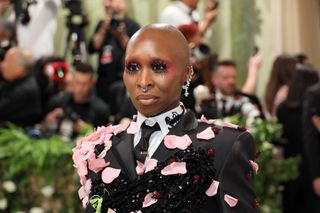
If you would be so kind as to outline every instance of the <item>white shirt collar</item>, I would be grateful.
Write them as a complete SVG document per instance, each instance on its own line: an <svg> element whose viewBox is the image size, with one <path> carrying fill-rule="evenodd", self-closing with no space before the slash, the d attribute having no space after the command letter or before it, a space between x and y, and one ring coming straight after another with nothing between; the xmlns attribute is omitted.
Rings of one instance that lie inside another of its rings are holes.
<svg viewBox="0 0 320 213"><path fill-rule="evenodd" d="M147 117L142 114L143 113L138 112L137 115L137 123L139 127L140 128L143 123L146 122L146 125L153 126L155 123L156 122L159 124L161 131L163 135L167 135L169 131L169 126L166 122L166 118L168 117L172 118L175 114L179 114L179 115L185 111L184 109L185 109L184 105L180 102L179 106L178 106L171 110L160 114L156 116L152 117Z"/></svg>

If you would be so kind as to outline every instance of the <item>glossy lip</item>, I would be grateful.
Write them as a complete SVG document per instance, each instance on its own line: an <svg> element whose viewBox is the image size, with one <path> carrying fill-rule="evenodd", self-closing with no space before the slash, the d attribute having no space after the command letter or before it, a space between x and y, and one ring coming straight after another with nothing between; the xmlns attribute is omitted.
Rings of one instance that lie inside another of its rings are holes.
<svg viewBox="0 0 320 213"><path fill-rule="evenodd" d="M136 100L142 104L143 105L151 105L157 102L159 98L157 96L151 95L138 95L136 98Z"/></svg>

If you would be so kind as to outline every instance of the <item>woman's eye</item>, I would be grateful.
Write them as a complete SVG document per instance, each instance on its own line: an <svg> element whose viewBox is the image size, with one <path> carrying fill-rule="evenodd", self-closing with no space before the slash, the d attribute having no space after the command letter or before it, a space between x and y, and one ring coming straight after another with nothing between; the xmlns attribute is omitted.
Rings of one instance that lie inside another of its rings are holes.
<svg viewBox="0 0 320 213"><path fill-rule="evenodd" d="M156 62L157 63L153 63L151 66L153 71L157 72L161 72L166 71L167 67L167 65L165 63L161 62Z"/></svg>
<svg viewBox="0 0 320 213"><path fill-rule="evenodd" d="M139 70L140 68L140 66L136 63L128 63L126 66L126 70L129 72L135 72Z"/></svg>

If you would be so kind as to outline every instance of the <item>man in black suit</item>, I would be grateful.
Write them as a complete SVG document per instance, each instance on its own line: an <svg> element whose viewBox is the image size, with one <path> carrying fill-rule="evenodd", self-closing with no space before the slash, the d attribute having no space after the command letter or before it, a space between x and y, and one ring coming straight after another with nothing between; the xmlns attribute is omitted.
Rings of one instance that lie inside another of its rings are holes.
<svg viewBox="0 0 320 213"><path fill-rule="evenodd" d="M218 126L203 118L199 122L191 111L185 109L179 99L183 87L186 91L193 72L189 59L189 52L188 45L183 35L173 26L160 24L145 26L133 36L128 44L125 57L125 68L123 78L130 97L138 113L135 119L127 129L120 125L100 128L94 133L78 141L77 146L74 150L73 159L83 186L79 191L79 196L86 208L86 212L106 211L117 212L257 212L258 204L256 200L254 189L254 174L257 170L257 166L254 162L255 144L251 135L245 130L233 125L225 126Z"/></svg>
<svg viewBox="0 0 320 213"><path fill-rule="evenodd" d="M201 101L198 107L196 108L199 114L203 114L207 117L215 119L216 118L222 118L236 114L240 114L242 118L246 119L248 124L252 123L255 118L262 116L261 107L259 100L254 96L249 96L245 94L238 91L236 87L236 65L234 61L230 60L225 60L219 62L212 72L211 81L215 89L213 96L209 99Z"/></svg>
<svg viewBox="0 0 320 213"><path fill-rule="evenodd" d="M305 94L303 110L303 127L305 154L312 179L312 183L314 191L313 199L314 203L314 212L320 212L320 83L317 84L309 88Z"/></svg>

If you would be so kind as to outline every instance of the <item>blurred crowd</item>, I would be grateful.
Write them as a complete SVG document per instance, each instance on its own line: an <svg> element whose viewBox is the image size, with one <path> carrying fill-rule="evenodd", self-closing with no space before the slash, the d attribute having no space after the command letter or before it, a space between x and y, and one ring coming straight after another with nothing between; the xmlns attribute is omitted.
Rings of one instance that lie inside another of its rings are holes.
<svg viewBox="0 0 320 213"><path fill-rule="evenodd" d="M93 34L85 46L89 53L98 55L96 65L92 66L82 57L75 57L72 65L68 65L63 57L53 55L53 40L57 25L57 12L62 3L58 0L47 0L29 1L23 9L8 0L1 0L0 6L0 125L3 129L10 123L23 127L32 137L45 137L60 133L67 140L71 140L87 125L98 126L121 123L128 124L136 113L122 81L123 59L126 46L129 39L140 27L136 21L126 15L126 0L104 0L105 15L97 24ZM257 49L248 61L246 82L241 87L237 87L237 63L231 59L220 59L218 53L213 51L205 42L207 35L211 33L210 28L218 16L219 1L210 0L204 9L201 20L197 8L199 0L177 0L170 3L162 12L159 18L159 23L168 23L177 27L185 37L189 44L194 73L190 84L184 86L182 102L199 116L215 119L239 114L249 126L258 118L265 119L276 117L283 126L283 136L288 143L278 145L283 157L301 156L300 175L297 180L285 184L283 206L284 212L320 212L320 91L319 74L304 54L290 55L280 55L274 60L265 91L264 99L260 100L256 94L257 81L263 59L263 53ZM81 28L74 30L76 36L80 36ZM14 11L8 12L10 5L14 7Z"/></svg>

